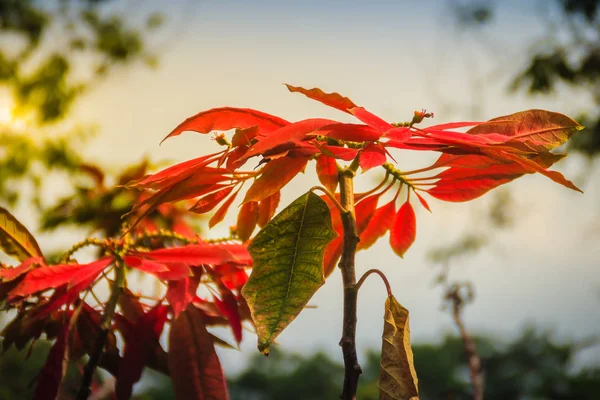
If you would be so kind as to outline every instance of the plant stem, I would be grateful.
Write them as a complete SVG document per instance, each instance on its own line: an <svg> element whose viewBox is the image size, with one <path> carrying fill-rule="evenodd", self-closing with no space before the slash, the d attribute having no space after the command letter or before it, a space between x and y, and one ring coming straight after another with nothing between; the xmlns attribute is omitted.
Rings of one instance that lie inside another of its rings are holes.
<svg viewBox="0 0 600 400"><path fill-rule="evenodd" d="M125 285L125 265L121 262L115 261L115 279L111 287L111 295L105 307L100 326L100 330L96 341L94 350L85 366L81 386L77 396L77 400L87 400L91 393L91 385L94 373L100 361L108 335L111 329L112 321L119 297L122 292Z"/></svg>
<svg viewBox="0 0 600 400"><path fill-rule="evenodd" d="M359 280L356 285L356 290L358 291L368 276L374 273L380 276L386 287L388 297L392 296L393 294L388 280L384 273L378 269L373 269L369 270L365 273L363 275Z"/></svg>
<svg viewBox="0 0 600 400"><path fill-rule="evenodd" d="M342 400L355 400L359 377L362 371L358 361L356 349L357 299L357 293L355 267L355 257L356 249L359 239L356 223L354 200L353 178L355 174L355 169L351 167L339 171L338 176L340 188L340 203L345 211L341 215L344 233L342 254L339 266L342 274L344 295L343 330L340 344L342 348L345 368L343 391L341 396Z"/></svg>

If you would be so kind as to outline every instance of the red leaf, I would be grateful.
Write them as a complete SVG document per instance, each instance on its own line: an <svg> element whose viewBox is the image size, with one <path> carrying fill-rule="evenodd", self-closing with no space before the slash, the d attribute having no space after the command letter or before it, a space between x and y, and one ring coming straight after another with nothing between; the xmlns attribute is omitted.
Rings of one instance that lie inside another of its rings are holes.
<svg viewBox="0 0 600 400"><path fill-rule="evenodd" d="M56 400L62 379L66 370L66 365L65 354L67 346L67 340L69 331L67 323L58 336L49 353L43 368L40 373L33 400Z"/></svg>
<svg viewBox="0 0 600 400"><path fill-rule="evenodd" d="M243 268L238 265L228 263L220 266L216 266L214 270L219 276L220 280L228 289L233 290L237 290L239 291L246 282L248 278L248 275L244 268Z"/></svg>
<svg viewBox="0 0 600 400"><path fill-rule="evenodd" d="M255 228L258 221L259 213L258 202L252 201L243 204L238 215L236 227L237 236L239 237L242 242L246 242L251 236Z"/></svg>
<svg viewBox="0 0 600 400"><path fill-rule="evenodd" d="M203 313L191 304L173 321L169 337L169 351L168 355L169 369L177 399L195 399L200 400L217 399L228 400L228 395L225 380L218 357L215 351L212 337L206 328Z"/></svg>
<svg viewBox="0 0 600 400"><path fill-rule="evenodd" d="M224 286L220 287L221 299L215 297L214 300L215 304L219 310L227 319L231 327L235 339L239 346L242 339L242 328L241 319L239 313L237 300L231 291Z"/></svg>
<svg viewBox="0 0 600 400"><path fill-rule="evenodd" d="M407 200L401 207L395 217L390 232L390 243L392 248L396 254L403 258L404 255L416 238L416 217L411 203Z"/></svg>
<svg viewBox="0 0 600 400"><path fill-rule="evenodd" d="M43 266L45 265L44 261L42 257L31 257L24 261L19 265L15 267L9 268L0 268L0 281L5 282L9 282L19 277L30 270L35 266Z"/></svg>
<svg viewBox="0 0 600 400"><path fill-rule="evenodd" d="M207 195L199 199L197 203L188 210L198 214L202 214L210 211L226 197L230 194L234 187L235 186L230 186L223 189L213 193Z"/></svg>
<svg viewBox="0 0 600 400"><path fill-rule="evenodd" d="M211 265L218 265L231 262L241 264L245 264L251 259L246 249L240 245L199 243L175 248L165 248L147 252L129 252L131 256L147 258L160 263L182 263L187 265L194 266L206 264Z"/></svg>
<svg viewBox="0 0 600 400"><path fill-rule="evenodd" d="M134 322L138 320L144 313L143 308L139 300L139 297L134 294L128 289L124 287L123 291L119 297L118 303L123 314L129 321Z"/></svg>
<svg viewBox="0 0 600 400"><path fill-rule="evenodd" d="M165 272L169 270L165 264L147 259L138 257L130 256L125 256L123 259L127 266L152 274L155 274L159 272Z"/></svg>
<svg viewBox="0 0 600 400"><path fill-rule="evenodd" d="M170 305L173 311L174 318L177 318L180 313L187 308L188 304L190 304L194 298L200 282L200 276L193 276L174 281L169 281L166 296L166 298Z"/></svg>
<svg viewBox="0 0 600 400"><path fill-rule="evenodd" d="M233 202L236 198L241 188L236 191L224 202L210 219L209 222L209 228L211 228L220 222L224 219L227 212Z"/></svg>
<svg viewBox="0 0 600 400"><path fill-rule="evenodd" d="M208 133L217 130L224 131L234 128L246 129L256 125L261 132L269 132L288 124L289 122L276 116L252 109L227 107L223 107L201 112L187 119L176 127L170 134L166 136L163 140L180 134L185 131L194 131L200 133Z"/></svg>
<svg viewBox="0 0 600 400"><path fill-rule="evenodd" d="M115 393L118 400L125 400L131 397L133 386L140 378L144 367L148 362L149 356L153 348L158 342L161 333L167 318L167 307L159 303L147 313L140 317L131 330L125 334L125 344L124 355L118 371L116 382Z"/></svg>
<svg viewBox="0 0 600 400"><path fill-rule="evenodd" d="M424 129L442 130L451 129L461 128L470 126L474 126L485 123L483 122L473 122L469 121L467 122L455 122L439 124L430 126Z"/></svg>
<svg viewBox="0 0 600 400"><path fill-rule="evenodd" d="M135 181L129 182L125 187L132 188L149 189L147 188L157 189L169 186L188 177L197 171L202 169L219 158L223 153L223 151L217 153L211 154L177 164L167 168L155 174L147 175L140 179Z"/></svg>
<svg viewBox="0 0 600 400"><path fill-rule="evenodd" d="M332 217L332 225L338 236L326 247L324 255L324 276L327 277L333 272L341 255L343 246L343 226L337 209L333 209L331 213ZM366 228L377 206L379 195L371 195L361 200L355 207L356 220L357 230L360 235ZM328 198L328 204L332 204Z"/></svg>
<svg viewBox="0 0 600 400"><path fill-rule="evenodd" d="M266 136L262 136L258 137L258 142L251 146L245 154L238 160L242 161L258 155L265 155L268 153L276 154L284 151L293 149L298 144L305 139L309 134L314 133L320 128L324 126L337 123L336 121L318 118L308 119L292 123L277 130L272 132Z"/></svg>
<svg viewBox="0 0 600 400"><path fill-rule="evenodd" d="M248 190L244 199L243 203L254 201L260 201L276 193L295 177L299 172L303 171L308 161L306 158L284 158L271 161L262 169L260 177L254 181L252 185Z"/></svg>
<svg viewBox="0 0 600 400"><path fill-rule="evenodd" d="M88 264L66 264L50 266L46 266L31 270L19 284L10 293L11 296L26 296L39 291L58 287L66 283L70 287L76 285L82 281L88 279L91 275L98 274L105 268L113 262L113 258L105 257Z"/></svg>
<svg viewBox="0 0 600 400"><path fill-rule="evenodd" d="M426 190L428 194L440 200L452 202L462 202L472 200L481 196L493 188L512 181L515 177L491 178L480 177L476 179L462 180L445 180L437 182L435 186L427 190Z"/></svg>
<svg viewBox="0 0 600 400"><path fill-rule="evenodd" d="M502 158L509 159L519 164L524 167L530 172L538 172L544 175L549 178L555 182L573 190L583 193L582 191L569 180L566 179L563 175L556 171L548 170L538 164L534 161L530 160L526 158L520 157L515 154L510 153L506 152L502 152Z"/></svg>
<svg viewBox="0 0 600 400"><path fill-rule="evenodd" d="M397 142L404 142L411 138L413 133L412 132L410 128L406 127L398 127L393 129L389 130L385 133L385 137L391 140L395 140Z"/></svg>
<svg viewBox="0 0 600 400"><path fill-rule="evenodd" d="M385 235L385 233L391 229L394 220L393 216L395 215L395 200L392 201L377 209L373 214L364 230L360 235L360 240L358 244L358 250L366 249L373 245L379 238Z"/></svg>
<svg viewBox="0 0 600 400"><path fill-rule="evenodd" d="M320 88L305 89L301 87L297 87L286 84L287 87L290 92L299 92L312 99L320 102L326 105L337 109L344 112L349 113L349 109L357 107L349 98L343 96L338 93L324 93Z"/></svg>
<svg viewBox="0 0 600 400"><path fill-rule="evenodd" d="M384 133L390 130L394 129L394 126L385 121L379 117L371 113L362 107L357 107L348 111L358 119L362 122L370 126L380 132L379 138Z"/></svg>
<svg viewBox="0 0 600 400"><path fill-rule="evenodd" d="M427 211L431 212L431 210L426 200L416 191L414 191L415 194L419 200L421 204Z"/></svg>
<svg viewBox="0 0 600 400"><path fill-rule="evenodd" d="M79 297L79 293L89 287L95 280L99 274L99 271L91 274L85 279L70 288L65 285L56 289L55 291L48 301L48 302L30 312L30 318L44 318L60 308L66 304L71 304Z"/></svg>
<svg viewBox="0 0 600 400"><path fill-rule="evenodd" d="M279 204L280 198L280 191L277 191L272 195L262 200L259 204L258 219L257 223L260 228L264 227L273 217Z"/></svg>
<svg viewBox="0 0 600 400"><path fill-rule="evenodd" d="M337 187L338 181L338 168L335 159L322 154L316 159L316 170L318 178L321 183L326 188L332 193L335 193Z"/></svg>
<svg viewBox="0 0 600 400"><path fill-rule="evenodd" d="M340 159L347 161L351 161L355 158L358 153L357 149L336 146L322 145L318 147L322 150L322 153L333 158Z"/></svg>
<svg viewBox="0 0 600 400"><path fill-rule="evenodd" d="M147 259L134 256L125 256L124 260L128 266L145 272L154 275L159 279L168 281L182 279L191 275L191 271L188 265L184 263L175 261L166 261L158 262L155 260ZM136 253L140 255L144 253Z"/></svg>
<svg viewBox="0 0 600 400"><path fill-rule="evenodd" d="M381 133L374 128L367 125L360 124L336 123L337 124L327 125L319 129L317 132L320 135L326 136L330 138L347 141L361 142L364 141L376 141L381 137Z"/></svg>
<svg viewBox="0 0 600 400"><path fill-rule="evenodd" d="M257 125L251 127L243 129L239 128L235 130L235 133L232 138L232 146L236 147L250 145L253 138L255 138L259 131Z"/></svg>
<svg viewBox="0 0 600 400"><path fill-rule="evenodd" d="M369 143L359 155L359 164L364 173L370 169L383 165L386 161L386 153L384 149L379 145Z"/></svg>

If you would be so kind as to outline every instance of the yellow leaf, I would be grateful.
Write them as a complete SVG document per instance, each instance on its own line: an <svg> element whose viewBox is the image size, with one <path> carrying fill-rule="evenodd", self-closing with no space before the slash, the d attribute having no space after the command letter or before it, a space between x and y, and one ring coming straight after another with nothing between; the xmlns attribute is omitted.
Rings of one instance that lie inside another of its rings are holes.
<svg viewBox="0 0 600 400"><path fill-rule="evenodd" d="M9 212L3 208L0 208L0 249L4 251L8 255L12 256L20 261L23 261L31 257L44 257L38 244L32 234Z"/></svg>
<svg viewBox="0 0 600 400"><path fill-rule="evenodd" d="M380 400L418 400L418 381L414 365L412 349L410 343L409 316L408 310L398 303L394 296L389 296L385 304L384 327L382 338L382 351L379 388L380 392Z"/></svg>

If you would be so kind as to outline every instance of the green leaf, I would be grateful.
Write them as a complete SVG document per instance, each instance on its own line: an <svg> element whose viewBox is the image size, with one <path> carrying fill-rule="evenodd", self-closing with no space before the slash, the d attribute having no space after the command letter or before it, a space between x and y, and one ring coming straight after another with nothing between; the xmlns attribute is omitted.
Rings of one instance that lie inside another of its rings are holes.
<svg viewBox="0 0 600 400"><path fill-rule="evenodd" d="M40 249L38 244L33 236L24 225L19 222L12 214L5 209L0 207L0 248L7 254L21 261L23 261L31 257L44 257Z"/></svg>
<svg viewBox="0 0 600 400"><path fill-rule="evenodd" d="M418 381L414 365L412 348L410 342L409 315L408 310L398 303L394 296L389 296L385 302L384 329L382 337L382 351L379 388L380 392L380 400L418 400Z"/></svg>
<svg viewBox="0 0 600 400"><path fill-rule="evenodd" d="M242 290L242 294L248 303L258 336L258 348L262 353L268 354L270 345L275 339L297 316L324 281L322 262L325 248L337 235L332 227L329 209L326 203L318 196L310 192L298 198L271 220L255 237L248 248L253 261L253 272Z"/></svg>

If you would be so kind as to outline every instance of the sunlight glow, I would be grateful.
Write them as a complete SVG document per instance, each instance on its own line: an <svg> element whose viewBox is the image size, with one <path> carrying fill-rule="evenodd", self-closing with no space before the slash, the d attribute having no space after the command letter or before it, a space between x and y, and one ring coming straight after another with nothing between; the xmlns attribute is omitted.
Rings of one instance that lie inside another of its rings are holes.
<svg viewBox="0 0 600 400"><path fill-rule="evenodd" d="M9 95L0 95L0 128L8 128L17 131L23 130L26 126L26 121L23 119L15 115L14 111L15 109L14 103Z"/></svg>

